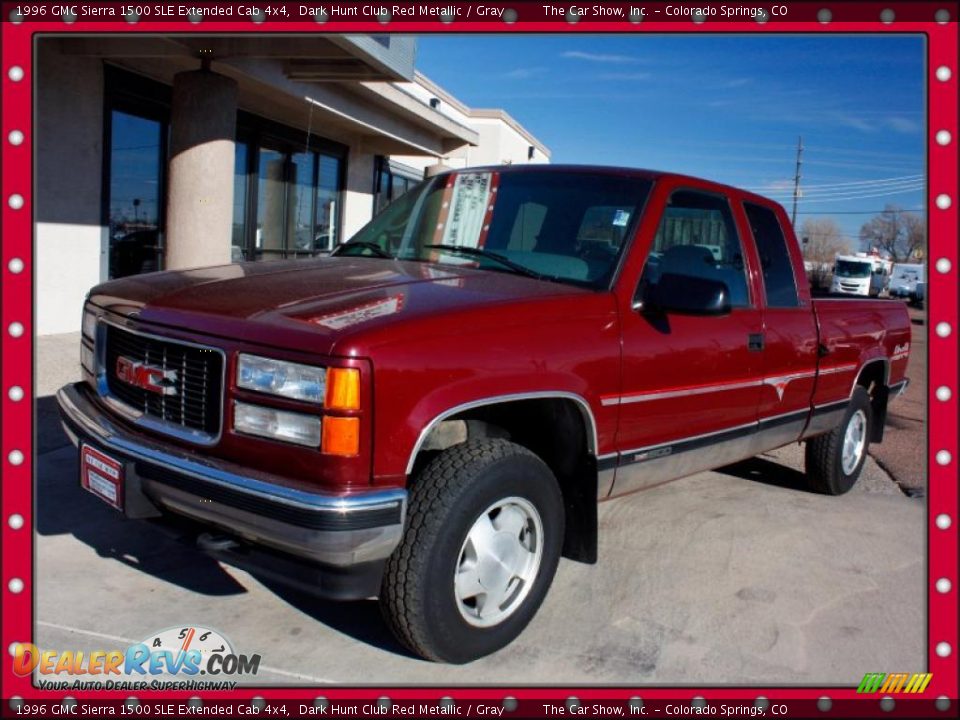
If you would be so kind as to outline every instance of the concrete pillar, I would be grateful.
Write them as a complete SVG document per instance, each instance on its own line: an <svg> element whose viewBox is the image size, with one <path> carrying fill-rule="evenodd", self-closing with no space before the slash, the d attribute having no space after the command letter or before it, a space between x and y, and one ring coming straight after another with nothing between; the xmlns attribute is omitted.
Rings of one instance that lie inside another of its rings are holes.
<svg viewBox="0 0 960 720"><path fill-rule="evenodd" d="M346 241L372 218L373 210L373 191L375 163L375 155L363 149L362 145L358 144L350 148L347 163L347 172L342 219L343 225L340 242Z"/></svg>
<svg viewBox="0 0 960 720"><path fill-rule="evenodd" d="M231 259L231 248L235 151L235 131L238 91L236 81L205 69L179 73L174 77L171 114L171 138L168 191L165 268L178 269L229 263Z"/></svg>

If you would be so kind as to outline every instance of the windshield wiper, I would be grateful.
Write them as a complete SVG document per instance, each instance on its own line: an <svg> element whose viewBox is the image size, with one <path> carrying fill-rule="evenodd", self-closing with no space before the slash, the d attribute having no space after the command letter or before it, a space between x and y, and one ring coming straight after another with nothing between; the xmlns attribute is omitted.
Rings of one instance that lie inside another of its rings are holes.
<svg viewBox="0 0 960 720"><path fill-rule="evenodd" d="M375 256L387 259L394 259L394 256L375 243L366 241L349 241L338 246L330 255L338 255L341 248L345 249L351 247L357 247L367 249L374 253Z"/></svg>
<svg viewBox="0 0 960 720"><path fill-rule="evenodd" d="M497 262L516 273L539 280L552 279L534 271L520 264L514 262L501 254L480 248L442 244L430 244L423 246L426 248L443 250L470 256L486 258L491 259Z"/></svg>

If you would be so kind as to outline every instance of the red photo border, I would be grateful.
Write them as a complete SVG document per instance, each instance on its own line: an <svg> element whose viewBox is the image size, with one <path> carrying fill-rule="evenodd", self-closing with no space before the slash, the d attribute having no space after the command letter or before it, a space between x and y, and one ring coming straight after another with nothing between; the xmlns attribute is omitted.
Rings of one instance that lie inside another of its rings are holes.
<svg viewBox="0 0 960 720"><path fill-rule="evenodd" d="M958 2L786 2L789 20L768 15L775 5L768 2L750 3L769 11L763 22L750 19L724 20L711 16L701 23L688 18L638 22L544 17L541 1L489 2L485 5L510 10L504 18L453 22L394 19L316 22L309 20L271 18L192 21L142 17L137 21L18 17L15 2L2 2L2 207L2 397L2 618L3 661L0 670L1 715L11 714L10 698L59 704L67 693L37 690L30 679L12 673L11 644L33 639L34 418L32 397L33 375L33 159L34 41L37 33L201 33L238 32L424 34L444 32L497 33L914 33L926 36L928 287L929 368L928 385L928 481L927 668L863 668L872 671L926 671L934 674L927 691L917 700L897 696L891 708L875 696L867 701L850 687L720 687L380 688L245 688L229 692L203 692L204 702L267 700L313 703L317 694L334 701L373 702L385 695L394 701L415 700L434 703L445 697L500 705L506 696L517 700L517 710L506 717L543 716L543 702L562 706L573 696L584 706L600 701L622 705L638 695L649 705L667 699L686 704L701 696L712 702L789 702L789 716L878 716L956 716L958 692L958 486L957 463L958 411L957 275L958 261ZM130 692L69 692L79 702L124 702ZM181 701L198 693L136 693L140 702ZM433 6L466 8L470 2L425 2ZM629 3L634 7L659 7L650 1ZM556 2L560 8L591 3ZM259 7L284 3L250 2ZM721 7L721 3L707 2L696 5Z"/></svg>

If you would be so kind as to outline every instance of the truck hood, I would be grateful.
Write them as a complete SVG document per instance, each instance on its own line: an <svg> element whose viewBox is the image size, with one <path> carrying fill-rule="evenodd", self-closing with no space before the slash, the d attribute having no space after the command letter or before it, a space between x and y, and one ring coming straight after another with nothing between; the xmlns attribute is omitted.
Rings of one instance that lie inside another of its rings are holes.
<svg viewBox="0 0 960 720"><path fill-rule="evenodd" d="M244 263L190 270L153 273L112 281L96 287L89 293L92 304L142 323L186 329L200 334L335 355L334 345L350 337L382 329L386 325L422 320L426 316L473 311L493 305L514 304L540 305L550 298L588 296L596 294L582 288L464 266L353 257L330 257L308 260Z"/></svg>

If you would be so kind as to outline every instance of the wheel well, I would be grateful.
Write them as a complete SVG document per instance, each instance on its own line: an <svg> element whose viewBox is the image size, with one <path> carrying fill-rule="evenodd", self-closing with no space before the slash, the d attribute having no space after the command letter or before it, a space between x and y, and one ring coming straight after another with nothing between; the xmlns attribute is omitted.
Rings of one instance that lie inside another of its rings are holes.
<svg viewBox="0 0 960 720"><path fill-rule="evenodd" d="M862 368L855 384L864 387L870 395L873 418L873 426L870 441L877 443L882 442L886 420L888 402L889 398L889 388L887 384L887 364L882 360L877 360L868 363Z"/></svg>
<svg viewBox="0 0 960 720"><path fill-rule="evenodd" d="M564 499L565 517L564 557L593 564L597 557L597 466L595 457L590 451L593 429L579 404L573 400L562 398L538 398L510 401L472 408L446 418L432 427L424 440L414 461L411 482L415 482L423 468L437 453L468 440L487 437L505 438L529 449L545 462L557 478Z"/></svg>

